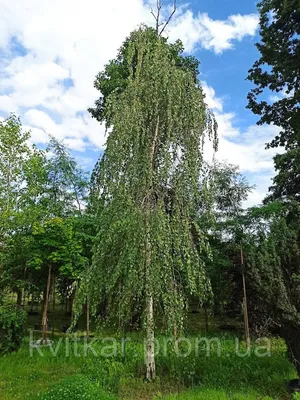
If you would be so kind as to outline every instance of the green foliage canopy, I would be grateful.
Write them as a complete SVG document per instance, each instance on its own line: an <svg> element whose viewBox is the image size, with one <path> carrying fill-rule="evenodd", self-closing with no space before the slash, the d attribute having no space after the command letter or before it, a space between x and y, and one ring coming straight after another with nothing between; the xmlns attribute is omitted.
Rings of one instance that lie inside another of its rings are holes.
<svg viewBox="0 0 300 400"><path fill-rule="evenodd" d="M299 200L300 176L299 150L300 138L300 76L299 72L300 58L300 4L298 0L263 0L258 5L260 16L260 28L261 42L256 45L260 53L260 57L249 71L248 79L256 85L248 95L248 107L256 114L260 116L258 124L272 124L280 127L280 133L269 143L267 147L285 147L286 153L275 156L275 168L278 173L274 180L274 184L271 188L272 194L269 199L290 198ZM273 91L273 100L266 101L266 96L270 97Z"/></svg>

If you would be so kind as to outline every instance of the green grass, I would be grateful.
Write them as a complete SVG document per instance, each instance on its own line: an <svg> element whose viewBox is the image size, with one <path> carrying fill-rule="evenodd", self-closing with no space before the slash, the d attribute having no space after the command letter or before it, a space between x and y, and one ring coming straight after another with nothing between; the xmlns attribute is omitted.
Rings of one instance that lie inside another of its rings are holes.
<svg viewBox="0 0 300 400"><path fill-rule="evenodd" d="M30 356L28 339L18 352L0 358L0 400L7 400L18 399L22 400L39 398L49 391L55 390L56 385L60 385L73 376L82 376L89 381L91 385L99 391L99 399L105 398L104 394L124 399L130 399L207 400L265 400L269 399L278 400L289 399L288 395L285 390L284 382L295 377L295 371L287 359L285 345L280 339L271 340L271 357L256 357L257 345L252 349L251 355L242 358L236 355L234 337L227 335L219 336L222 352L218 355L218 346L213 344L209 357L204 348L198 345L198 356L196 352L196 336L188 337L193 343L191 354L186 357L178 357L164 338L160 338L161 351L157 357L157 367L158 379L152 383L143 383L143 345L139 334L131 335L132 341L126 345L126 352L123 357L120 344L117 353L112 357L107 358L102 355L108 352L110 343L99 342L95 346L98 357L89 352L86 358L84 354L84 347L82 343L72 343L69 354L66 354L66 342L62 344L56 356L48 349L43 349L43 357L35 349ZM72 350L77 345L77 357ZM187 350L183 343L180 350ZM60 338L55 337L55 345Z"/></svg>
<svg viewBox="0 0 300 400"><path fill-rule="evenodd" d="M260 399L261 400L271 400L272 398L267 396L259 397L258 396L257 392L247 393L247 394L240 392L234 392L230 391L226 392L221 390L205 389L197 389L199 390L188 391L184 393L164 397L165 400L256 400Z"/></svg>
<svg viewBox="0 0 300 400"><path fill-rule="evenodd" d="M72 376L65 378L61 380L55 384L47 391L38 395L36 400L63 400L67 399L78 400L115 400L116 398L110 394L106 393L99 387L94 384L86 377L82 375L72 375Z"/></svg>

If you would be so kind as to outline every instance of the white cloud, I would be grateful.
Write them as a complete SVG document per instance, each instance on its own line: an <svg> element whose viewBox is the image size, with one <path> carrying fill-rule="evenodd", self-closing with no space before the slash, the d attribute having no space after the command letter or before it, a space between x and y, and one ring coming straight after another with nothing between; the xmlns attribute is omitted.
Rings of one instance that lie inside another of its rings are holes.
<svg viewBox="0 0 300 400"><path fill-rule="evenodd" d="M64 141L65 145L69 148L73 150L80 151L82 152L85 151L86 144L84 140L80 138L65 138Z"/></svg>
<svg viewBox="0 0 300 400"><path fill-rule="evenodd" d="M261 175L253 175L252 180L255 185L255 189L249 194L248 198L243 204L244 208L246 208L254 206L260 204L262 201L266 196L268 188L272 185L272 180L273 174L265 173L267 174Z"/></svg>
<svg viewBox="0 0 300 400"><path fill-rule="evenodd" d="M36 127L41 129L47 133L47 134L51 134L55 136L57 136L58 131L58 127L56 123L44 112L36 109L30 109L25 113L23 118L25 122L26 123L30 126Z"/></svg>
<svg viewBox="0 0 300 400"><path fill-rule="evenodd" d="M45 143L45 136L52 135L58 139L63 140L68 148L78 151L83 151L87 148L96 149L104 148L105 144L105 127L100 125L97 121L85 115L81 117L72 117L68 116L64 117L61 123L56 123L46 112L35 109L30 109L24 114L23 119L27 127L31 128L33 127L32 131L35 137L36 143Z"/></svg>
<svg viewBox="0 0 300 400"><path fill-rule="evenodd" d="M14 102L12 98L11 97L6 95L2 95L1 97L0 95L0 110L1 110L6 113L7 113L11 112L16 111L16 107Z"/></svg>
<svg viewBox="0 0 300 400"><path fill-rule="evenodd" d="M5 116L11 111L20 114L24 123L31 128L36 142L44 143L49 132L59 138L67 138L66 144L74 149L83 150L87 147L102 148L105 144L104 129L86 113L86 109L92 105L99 94L93 87L94 77L114 55L127 34L142 22L153 23L149 6L142 0L87 0L83 2L79 0L0 0L0 48L5 54L0 72L0 113ZM191 11L181 9L170 26L170 37L176 39L181 36L189 51L197 44L218 53L232 47L234 40L241 40L246 34L254 35L256 16L231 16L225 21L214 21L205 14L193 15ZM222 103L217 101L211 88L209 96L215 100L214 108L221 112ZM224 114L222 118L225 125L232 116ZM72 84L68 88L62 83L68 78ZM18 45L22 51L18 53Z"/></svg>
<svg viewBox="0 0 300 400"><path fill-rule="evenodd" d="M141 22L150 18L149 10L141 0L129 0L125 2L120 0L103 1L91 0L82 1L78 0L26 0L0 0L1 13L0 18L0 47L10 59L0 69L0 113L6 115L11 111L21 114L22 120L27 126L31 127L36 141L44 143L46 134L50 133L61 139L65 137L67 146L73 149L83 150L88 146L102 148L105 144L104 129L87 114L87 108L93 105L99 94L93 87L94 77L109 59L115 56L117 50L126 36ZM9 41L13 38L27 51L26 55L11 54ZM64 85L66 78L72 83L69 87Z"/></svg>
<svg viewBox="0 0 300 400"><path fill-rule="evenodd" d="M34 127L26 125L23 125L24 130L28 131L32 131L31 132L30 142L34 144L37 143L42 144L46 144L49 140L49 136L44 130Z"/></svg>
<svg viewBox="0 0 300 400"><path fill-rule="evenodd" d="M225 125L223 130L219 129L220 141L219 149L217 157L234 163L235 164L239 165L242 171L253 173L263 171L273 171L273 158L278 150L274 149L266 150L264 145L273 138L278 132L278 128L273 126L259 126L253 125L244 130L239 130L239 134L233 142L227 134L227 128ZM233 121L228 122L228 130L231 131Z"/></svg>
<svg viewBox="0 0 300 400"><path fill-rule="evenodd" d="M227 20L213 20L205 13L200 13L196 17L189 9L181 14L178 18L174 20L171 26L170 35L170 40L176 40L179 36L182 40L187 50L192 51L195 46L200 46L208 50L212 50L216 53L219 54L226 50L233 48L235 40L240 41L246 36L254 36L257 29L259 20L258 15L254 14L246 15L235 15L229 16Z"/></svg>
<svg viewBox="0 0 300 400"><path fill-rule="evenodd" d="M47 143L49 133L60 139L64 139L70 149L81 151L88 149L99 153L99 149L103 149L106 141L104 127L88 115L87 108L92 106L99 93L93 87L94 77L111 58L115 57L117 50L126 36L142 22L153 23L149 6L142 0L87 0L83 2L79 0L0 0L0 50L4 53L2 65L0 69L0 115L6 115L11 111L21 114L25 129L31 129L33 143ZM218 53L233 48L235 42L241 40L246 36L254 36L259 21L257 15L233 15L224 20L213 20L206 14L193 14L191 10L181 7L166 32L172 41L181 38L188 51L192 51L196 46ZM203 87L208 105L214 110L219 124L220 143L218 157L240 165L243 172L271 171L272 163L272 152L265 152L263 143L274 135L274 127L267 128L252 126L243 132L234 125L235 114L223 112L223 100L217 97L213 88L204 82ZM16 52L16 48L11 46L12 38L15 44L20 44L21 53ZM265 190L263 185L259 188L259 194ZM66 79L70 84L69 86L63 85Z"/></svg>
<svg viewBox="0 0 300 400"><path fill-rule="evenodd" d="M221 161L226 161L232 164L239 166L242 173L247 175L251 184L256 186L255 190L250 194L249 198L245 204L250 206L261 202L265 196L271 183L271 179L274 174L273 158L275 154L283 150L279 149L265 149L265 144L275 137L279 133L279 128L275 126L262 126L252 125L243 130L235 125L235 115L232 113L224 113L222 99L216 97L215 91L203 81L202 86L205 93L208 106L213 110L218 123L218 127L219 146L218 151L215 155L215 158ZM211 143L207 142L205 146L205 158L209 161L213 158L213 152Z"/></svg>
<svg viewBox="0 0 300 400"><path fill-rule="evenodd" d="M205 100L208 106L212 109L216 111L221 112L223 111L223 103L221 99L217 97L216 96L215 90L204 81L201 84L203 91L205 95Z"/></svg>

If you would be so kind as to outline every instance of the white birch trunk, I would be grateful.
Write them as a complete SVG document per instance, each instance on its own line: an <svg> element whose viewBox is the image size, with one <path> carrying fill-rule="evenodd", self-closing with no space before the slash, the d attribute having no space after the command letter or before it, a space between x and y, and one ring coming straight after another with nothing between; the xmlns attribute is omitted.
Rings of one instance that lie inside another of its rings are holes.
<svg viewBox="0 0 300 400"><path fill-rule="evenodd" d="M147 327L146 350L146 379L150 381L155 379L156 375L155 366L155 347L154 324L153 301L153 297L150 292L147 297L146 315L147 319Z"/></svg>
<svg viewBox="0 0 300 400"><path fill-rule="evenodd" d="M149 224L152 206L151 201L152 179L151 180L150 189L150 193L146 203L146 230L147 234L146 251L146 344L145 353L146 375L146 379L149 381L154 380L156 376L155 363L155 345L154 322L154 303L152 286L151 277L149 278L151 266L152 253L150 228ZM151 168L153 168L153 160L157 143L158 134L159 126L159 115L158 118L150 151L149 159Z"/></svg>

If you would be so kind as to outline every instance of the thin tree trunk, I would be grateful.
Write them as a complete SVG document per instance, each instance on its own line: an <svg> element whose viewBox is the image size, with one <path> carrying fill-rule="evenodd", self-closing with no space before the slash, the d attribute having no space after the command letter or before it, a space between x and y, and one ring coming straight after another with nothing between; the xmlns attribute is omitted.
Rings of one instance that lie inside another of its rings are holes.
<svg viewBox="0 0 300 400"><path fill-rule="evenodd" d="M22 290L18 289L17 292L17 305L20 306L21 306L22 302L23 294L22 295Z"/></svg>
<svg viewBox="0 0 300 400"><path fill-rule="evenodd" d="M207 306L204 306L205 321L206 333L208 332L209 328L208 317Z"/></svg>
<svg viewBox="0 0 300 400"><path fill-rule="evenodd" d="M56 277L54 274L53 281L53 285L52 294L53 298L52 299L52 310L53 314L52 319L52 337L54 337L54 317L56 302Z"/></svg>
<svg viewBox="0 0 300 400"><path fill-rule="evenodd" d="M152 255L150 226L149 223L150 222L152 203L151 195L152 185L152 176L149 186L150 190L142 202L147 198L145 214L146 218L146 252L145 256L146 278L146 350L145 358L146 368L146 379L149 381L154 380L156 376L155 355L155 345L154 322L154 306L153 291L150 272ZM153 170L153 161L158 138L159 124L160 118L158 117L149 156L149 164Z"/></svg>
<svg viewBox="0 0 300 400"><path fill-rule="evenodd" d="M174 348L177 353L179 349L178 344L178 327L176 318L175 318L173 330L174 342ZM177 292L175 279L174 270L173 268L173 277L172 281L170 285L170 291L174 293L175 295ZM175 316L175 312L174 307L171 307L171 315Z"/></svg>
<svg viewBox="0 0 300 400"><path fill-rule="evenodd" d="M86 335L88 339L90 332L90 315L89 302L89 298L87 295L86 304Z"/></svg>
<svg viewBox="0 0 300 400"><path fill-rule="evenodd" d="M178 330L176 325L173 330L174 340L174 348L176 353L180 352L179 351L179 347L178 334Z"/></svg>
<svg viewBox="0 0 300 400"><path fill-rule="evenodd" d="M47 318L48 306L50 290L51 282L51 275L52 267L50 264L48 272L47 286L45 296L44 307L42 321L42 339L43 343L46 343L47 341Z"/></svg>
<svg viewBox="0 0 300 400"><path fill-rule="evenodd" d="M73 303L74 303L75 292L71 295L70 300L70 304L69 302L70 307L71 319L70 325L72 325L74 317Z"/></svg>
<svg viewBox="0 0 300 400"><path fill-rule="evenodd" d="M251 344L249 327L248 310L247 303L246 288L245 277L243 273L243 283L244 297L243 301L244 317L245 334L246 340L246 344L247 348L250 348Z"/></svg>
<svg viewBox="0 0 300 400"><path fill-rule="evenodd" d="M52 302L52 309L53 313L55 312L56 302L56 290L55 283L56 279L55 278L55 274L53 278L53 282L52 297L53 295Z"/></svg>
<svg viewBox="0 0 300 400"><path fill-rule="evenodd" d="M22 288L22 304L25 308L26 302L26 294L24 288Z"/></svg>
<svg viewBox="0 0 300 400"><path fill-rule="evenodd" d="M24 306L25 308L26 299L26 295L24 287L22 289L22 303ZM23 279L25 283L26 276L26 273L27 269L25 266L24 270L24 274Z"/></svg>
<svg viewBox="0 0 300 400"><path fill-rule="evenodd" d="M244 270L244 261L243 250L242 241L240 245L241 259L242 274L243 288L243 292L244 296L243 301L244 323L245 331L246 344L247 348L250 348L251 344L250 334L249 327L248 311L247 298L246 284Z"/></svg>
<svg viewBox="0 0 300 400"><path fill-rule="evenodd" d="M152 284L149 278L149 271L151 267L151 244L150 239L148 234L146 249L146 352L145 356L146 368L146 379L149 381L154 380L156 376L155 359L155 346L154 323L154 310L153 301Z"/></svg>

